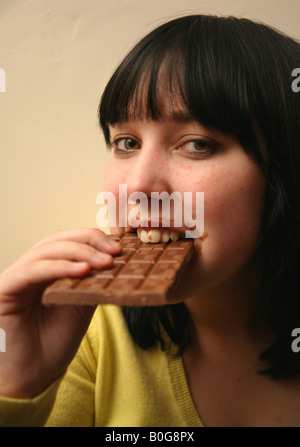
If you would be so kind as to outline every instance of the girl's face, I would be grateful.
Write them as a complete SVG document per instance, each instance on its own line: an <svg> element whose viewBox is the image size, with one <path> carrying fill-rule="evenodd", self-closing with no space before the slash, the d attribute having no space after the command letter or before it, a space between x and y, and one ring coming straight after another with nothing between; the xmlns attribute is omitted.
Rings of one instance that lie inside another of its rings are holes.
<svg viewBox="0 0 300 447"><path fill-rule="evenodd" d="M118 198L119 184L127 184L127 194L137 191L145 193L150 200L151 192L179 192L184 198L184 192L204 192L204 236L195 240L197 251L197 259L186 275L185 288L181 289L182 299L198 296L200 292L219 286L234 278L240 281L241 273L255 254L261 231L265 181L263 174L253 160L243 151L235 137L223 134L215 130L208 130L186 116L176 114L160 121L151 121L147 120L122 122L110 127L112 145L110 158L105 171L104 191L110 191ZM117 233L116 229L112 227L111 232ZM197 213L194 207L194 218Z"/></svg>

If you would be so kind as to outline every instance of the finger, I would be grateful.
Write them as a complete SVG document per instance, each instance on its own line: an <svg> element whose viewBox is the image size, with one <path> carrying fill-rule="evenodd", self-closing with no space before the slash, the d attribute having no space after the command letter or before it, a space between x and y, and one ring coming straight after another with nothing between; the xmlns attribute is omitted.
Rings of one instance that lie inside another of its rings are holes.
<svg viewBox="0 0 300 447"><path fill-rule="evenodd" d="M89 263L85 262L74 262L66 260L41 260L36 262L27 264L21 269L7 270L2 276L2 280L0 284L0 296L4 297L7 296L12 296L27 293L25 292L34 286L48 283L57 279L68 277L81 277L87 275L90 269Z"/></svg>
<svg viewBox="0 0 300 447"><path fill-rule="evenodd" d="M104 251L113 254L115 254L121 251L121 247L119 243L109 238L109 236L102 231L96 228L75 228L73 229L61 230L45 238L33 246L36 247L48 242L53 241L58 241L69 240L78 242L89 245L95 248L100 251Z"/></svg>
<svg viewBox="0 0 300 447"><path fill-rule="evenodd" d="M57 241L46 242L30 250L21 257L18 264L22 264L34 262L40 260L44 260L48 259L57 260L59 259L79 262L82 261L88 262L93 268L100 269L112 265L113 259L110 254L99 251L88 245L82 243L56 240Z"/></svg>

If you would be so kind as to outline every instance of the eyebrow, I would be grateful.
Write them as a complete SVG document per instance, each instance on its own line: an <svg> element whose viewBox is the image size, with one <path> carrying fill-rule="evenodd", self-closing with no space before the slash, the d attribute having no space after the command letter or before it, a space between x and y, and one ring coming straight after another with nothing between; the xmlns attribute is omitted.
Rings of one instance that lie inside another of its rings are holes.
<svg viewBox="0 0 300 447"><path fill-rule="evenodd" d="M170 119L174 121L181 122L185 122L194 121L194 120L190 114L186 111L171 111L171 112L164 115L163 114L163 119Z"/></svg>
<svg viewBox="0 0 300 447"><path fill-rule="evenodd" d="M160 120L164 121L171 120L180 123L190 122L196 120L186 111L172 111L170 112L161 114L158 119L154 119L154 121L158 121ZM149 118L135 118L134 116L123 120L118 121L114 123L108 123L109 126L114 127L119 124L124 123L131 121L142 121L143 119L151 121L153 119Z"/></svg>

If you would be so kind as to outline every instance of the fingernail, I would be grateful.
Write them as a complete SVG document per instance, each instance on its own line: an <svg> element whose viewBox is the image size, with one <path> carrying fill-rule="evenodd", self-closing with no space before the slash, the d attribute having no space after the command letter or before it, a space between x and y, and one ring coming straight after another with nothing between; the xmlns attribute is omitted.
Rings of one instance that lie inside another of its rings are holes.
<svg viewBox="0 0 300 447"><path fill-rule="evenodd" d="M112 260L112 256L108 254L101 252L97 252L97 256L102 260L106 262L108 262Z"/></svg>
<svg viewBox="0 0 300 447"><path fill-rule="evenodd" d="M116 240L110 239L109 238L109 243L112 247L117 248L121 248L121 245Z"/></svg>

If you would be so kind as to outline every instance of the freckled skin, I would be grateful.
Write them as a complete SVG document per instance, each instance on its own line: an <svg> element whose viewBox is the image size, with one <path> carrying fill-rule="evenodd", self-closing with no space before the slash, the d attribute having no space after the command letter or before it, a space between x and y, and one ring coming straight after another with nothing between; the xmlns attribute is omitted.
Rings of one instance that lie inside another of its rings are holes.
<svg viewBox="0 0 300 447"><path fill-rule="evenodd" d="M110 128L112 140L130 138L138 142L138 149L120 154L113 149L106 168L103 189L118 195L119 184L127 183L129 196L132 191L142 191L149 197L152 191L166 191L170 194L175 191L181 192L183 198L184 192L204 192L204 222L206 237L195 241L198 252L197 261L187 276L180 291L182 299L186 299L217 287L230 280L239 281L239 274L251 260L255 253L260 235L265 185L265 179L255 162L245 153L233 136L225 135L213 130L207 130L195 121L167 121L130 121L118 124ZM190 142L199 139L217 142L217 149L209 149L199 156L199 151L190 151L194 147Z"/></svg>

